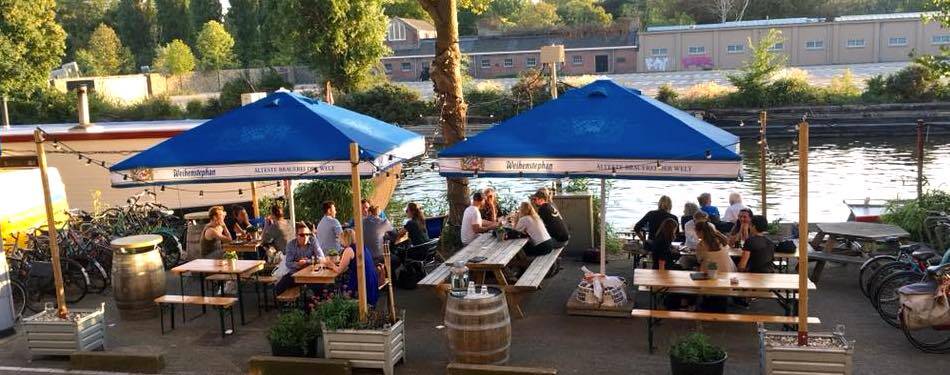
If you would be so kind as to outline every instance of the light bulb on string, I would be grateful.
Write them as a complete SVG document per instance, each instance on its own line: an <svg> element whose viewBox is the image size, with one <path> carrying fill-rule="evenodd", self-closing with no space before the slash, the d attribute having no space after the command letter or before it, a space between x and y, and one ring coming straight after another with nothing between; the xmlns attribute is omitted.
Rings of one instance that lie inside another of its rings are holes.
<svg viewBox="0 0 950 375"><path fill-rule="evenodd" d="M86 163L86 167L87 166L91 165L92 161L91 159L87 159Z"/></svg>
<svg viewBox="0 0 950 375"><path fill-rule="evenodd" d="M612 167L611 172L612 177L616 177L617 174L616 167Z"/></svg>
<svg viewBox="0 0 950 375"><path fill-rule="evenodd" d="M745 126L744 121L740 120L739 125L739 127L743 127Z"/></svg>
<svg viewBox="0 0 950 375"><path fill-rule="evenodd" d="M78 160L82 161L83 159L83 158L82 154L78 154Z"/></svg>
<svg viewBox="0 0 950 375"><path fill-rule="evenodd" d="M58 141L54 141L52 145L54 149L59 150L61 149L61 147Z"/></svg>
<svg viewBox="0 0 950 375"><path fill-rule="evenodd" d="M164 192L166 189L167 188L163 185L160 186L160 191Z"/></svg>
<svg viewBox="0 0 950 375"><path fill-rule="evenodd" d="M281 186L281 181L277 181L276 186L278 188L282 187Z"/></svg>
<svg viewBox="0 0 950 375"><path fill-rule="evenodd" d="M243 189L238 189L238 195L241 196L243 195Z"/></svg>
<svg viewBox="0 0 950 375"><path fill-rule="evenodd" d="M204 192L205 191L201 190L199 192L199 197L203 197L204 196Z"/></svg>
<svg viewBox="0 0 950 375"><path fill-rule="evenodd" d="M705 157L707 160L712 158L712 155L711 150L706 150L705 153Z"/></svg>
<svg viewBox="0 0 950 375"><path fill-rule="evenodd" d="M662 169L661 161L657 160L656 165L656 170L658 170L658 171Z"/></svg>
<svg viewBox="0 0 950 375"><path fill-rule="evenodd" d="M123 174L123 180L128 180L129 176L127 174Z"/></svg>

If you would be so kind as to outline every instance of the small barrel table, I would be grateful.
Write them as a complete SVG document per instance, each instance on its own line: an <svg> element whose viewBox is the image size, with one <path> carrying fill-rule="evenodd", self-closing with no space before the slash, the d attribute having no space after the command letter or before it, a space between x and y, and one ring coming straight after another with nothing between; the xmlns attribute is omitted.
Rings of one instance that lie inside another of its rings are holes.
<svg viewBox="0 0 950 375"><path fill-rule="evenodd" d="M166 290L166 280L164 267L158 245L163 241L161 235L150 235L131 236L114 239L110 244L113 249L112 276L113 293L117 307L123 319L142 319L154 317L157 311L154 299L165 294Z"/></svg>
<svg viewBox="0 0 950 375"><path fill-rule="evenodd" d="M487 295L481 295L462 297L455 296L449 293L446 303L444 322L449 347L455 362L473 364L490 364L499 365L504 364L508 361L511 338L511 328L509 312L504 292L497 288L489 288Z"/></svg>

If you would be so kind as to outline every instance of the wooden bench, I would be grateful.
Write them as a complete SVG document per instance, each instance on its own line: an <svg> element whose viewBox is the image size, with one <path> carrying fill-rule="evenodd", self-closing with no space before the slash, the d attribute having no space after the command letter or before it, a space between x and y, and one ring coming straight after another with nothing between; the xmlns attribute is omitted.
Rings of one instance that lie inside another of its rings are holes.
<svg viewBox="0 0 950 375"><path fill-rule="evenodd" d="M734 290L712 289L678 288L667 288L662 293L681 294L721 296L743 298L776 299L779 297L774 293L769 291L755 290ZM646 286L639 286L637 291L650 293L650 288ZM797 298L797 293L793 293L788 298Z"/></svg>
<svg viewBox="0 0 950 375"><path fill-rule="evenodd" d="M105 372L138 373L156 374L161 373L165 366L165 358L164 353L152 351L145 352L131 351L119 349L115 351L79 351L75 352L70 355L70 370Z"/></svg>
<svg viewBox="0 0 950 375"><path fill-rule="evenodd" d="M451 267L443 263L431 272L426 275L426 277L419 281L416 285L420 286L437 287L444 283L449 276L451 272Z"/></svg>
<svg viewBox="0 0 950 375"><path fill-rule="evenodd" d="M309 375L313 374L330 375L348 375L352 373L352 366L348 360L315 358L283 357L261 356L252 356L249 361L249 366L248 374L253 375Z"/></svg>
<svg viewBox="0 0 950 375"><path fill-rule="evenodd" d="M798 317L792 316L749 314L719 313L679 311L638 309L634 309L630 312L632 317L647 318L648 324L648 338L649 352L652 354L655 348L653 343L654 331L654 321L661 319L688 320L699 321L721 322L754 323L798 324ZM808 317L806 321L810 324L820 324L820 319L816 317Z"/></svg>
<svg viewBox="0 0 950 375"><path fill-rule="evenodd" d="M547 254L535 257L527 269L522 274L514 285L515 289L521 289L534 290L539 289L541 283L554 265L558 262L558 258L564 248L559 248L553 250Z"/></svg>
<svg viewBox="0 0 950 375"><path fill-rule="evenodd" d="M853 264L860 265L867 261L865 257L831 253L826 251L808 251L808 258L809 262L814 261L816 264L812 272L812 276L809 278L814 282L818 282L825 266L826 262L833 262L843 264Z"/></svg>
<svg viewBox="0 0 950 375"><path fill-rule="evenodd" d="M219 313L219 318L222 337L227 336L227 331L225 327L225 313L230 316L231 330L233 333L235 327L232 307L239 299L231 297L209 297L195 296L173 295L163 295L155 299L154 302L159 305L161 330L162 334L166 333L164 326L164 313L166 309L170 311L170 317L171 327L170 331L175 329L174 305L182 305L182 322L186 322L184 305L190 305L211 306L217 309Z"/></svg>
<svg viewBox="0 0 950 375"><path fill-rule="evenodd" d="M471 364L450 363L446 369L446 375L557 375L557 369L551 368L522 367L506 366Z"/></svg>
<svg viewBox="0 0 950 375"><path fill-rule="evenodd" d="M281 308L286 308L291 307L296 305L300 299L302 294L300 286L294 286L287 289L280 294L276 295L275 299Z"/></svg>

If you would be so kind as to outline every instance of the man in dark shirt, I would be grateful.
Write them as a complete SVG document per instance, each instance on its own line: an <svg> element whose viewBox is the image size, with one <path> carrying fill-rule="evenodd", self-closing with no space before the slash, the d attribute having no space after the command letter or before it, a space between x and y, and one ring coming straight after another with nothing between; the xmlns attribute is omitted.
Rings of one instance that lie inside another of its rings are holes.
<svg viewBox="0 0 950 375"><path fill-rule="evenodd" d="M634 226L634 231L641 241L645 242L653 239L661 224L667 219L672 219L677 222L680 220L674 215L670 213L672 206L671 199L667 196L661 196L658 203L658 209L650 211L641 218ZM643 234L645 230L647 234L644 238Z"/></svg>
<svg viewBox="0 0 950 375"><path fill-rule="evenodd" d="M540 190L530 197L532 204L538 207L537 211L544 224L546 229L554 242L551 247L555 249L564 247L570 239L570 233L564 221L559 212L548 199L547 194Z"/></svg>
<svg viewBox="0 0 950 375"><path fill-rule="evenodd" d="M775 248L775 244L763 235L768 231L768 223L765 217L761 215L752 216L750 236L744 243L742 255L737 268L741 272L764 273L769 273L773 272L773 259Z"/></svg>

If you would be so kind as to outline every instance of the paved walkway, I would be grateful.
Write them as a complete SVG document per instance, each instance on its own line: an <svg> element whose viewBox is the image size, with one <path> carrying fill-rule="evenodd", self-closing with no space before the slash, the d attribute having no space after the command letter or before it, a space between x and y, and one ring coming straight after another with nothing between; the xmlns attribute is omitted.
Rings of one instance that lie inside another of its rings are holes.
<svg viewBox="0 0 950 375"><path fill-rule="evenodd" d="M527 318L513 320L512 365L554 366L563 374L606 374L665 374L669 372L669 362L666 352L671 340L690 331L700 329L728 351L727 374L758 374L758 345L754 326L747 324L697 323L681 321L664 321L657 331L658 352L651 356L646 349L646 322L638 319L572 317L564 314L564 304L580 275L580 262L565 261L564 270L548 282L541 291L533 294L524 306ZM237 335L222 342L218 335L216 315L210 314L179 327L170 334L160 335L157 319L142 321L119 321L111 305L107 313L109 350L153 350L166 352L166 371L170 373L207 374L244 373L248 356L270 353L266 333L276 314L272 312L258 319L255 308L249 309L249 325L238 327ZM857 272L856 267L829 266L812 297L811 315L821 317L823 324L812 329L830 331L838 324L844 324L849 337L856 340L855 374L935 373L950 367L950 355L922 354L907 343L901 332L884 324L856 286ZM430 291L421 289L409 291L397 290L398 308L407 310L408 362L396 366L396 374L442 374L448 361L448 355L442 333L435 328L442 323L438 301ZM63 372L69 363L63 359L44 358L29 362L23 336L16 335L0 340L0 373L69 373L86 374L90 372ZM622 258L607 265L612 273L631 278L630 262ZM754 303L754 309L778 312L777 305L767 300ZM80 305L95 305L103 297L91 296ZM647 302L641 294L640 303Z"/></svg>

